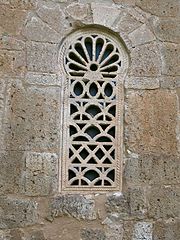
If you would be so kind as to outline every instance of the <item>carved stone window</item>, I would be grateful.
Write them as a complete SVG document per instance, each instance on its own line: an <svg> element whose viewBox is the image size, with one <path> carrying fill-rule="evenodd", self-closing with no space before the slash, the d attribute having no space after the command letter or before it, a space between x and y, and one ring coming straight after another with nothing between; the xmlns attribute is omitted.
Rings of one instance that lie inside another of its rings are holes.
<svg viewBox="0 0 180 240"><path fill-rule="evenodd" d="M125 50L118 37L98 29L90 28L91 29L81 30L76 32L67 37L61 46L59 58L63 77L63 94L62 98L64 105L62 111L62 131L63 131L61 144L62 148L61 165L60 167L61 171L60 183L61 190L71 192L76 191L81 192L85 191L90 192L100 192L121 190L121 176L123 128L123 81L128 65L128 58Z"/></svg>

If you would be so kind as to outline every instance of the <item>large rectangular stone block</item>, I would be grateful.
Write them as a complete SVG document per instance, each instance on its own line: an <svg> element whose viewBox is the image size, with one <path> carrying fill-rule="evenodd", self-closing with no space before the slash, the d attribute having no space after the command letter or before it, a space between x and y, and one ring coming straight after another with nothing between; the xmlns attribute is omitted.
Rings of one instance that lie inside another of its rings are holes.
<svg viewBox="0 0 180 240"><path fill-rule="evenodd" d="M178 186L163 186L161 187L157 187L151 188L149 189L148 198L149 205L148 214L150 218L159 219L179 218L180 216L180 187Z"/></svg>
<svg viewBox="0 0 180 240"><path fill-rule="evenodd" d="M179 53L180 49L180 44L166 43L162 43L160 46L161 55L162 61L162 74L167 75L172 75L170 76L176 75L180 75L180 57Z"/></svg>
<svg viewBox="0 0 180 240"><path fill-rule="evenodd" d="M159 154L163 153L172 155L177 153L177 138L176 136L178 105L176 93L174 91L162 90L155 90L151 91L129 91L127 95L126 110L126 118L125 116L126 126L127 126L125 130L126 138L126 144L128 149L132 152L138 154Z"/></svg>
<svg viewBox="0 0 180 240"><path fill-rule="evenodd" d="M23 160L23 152L13 151L1 151L0 154L0 195L6 194L9 193L13 194L14 193L18 193L20 188L20 182L23 169L24 165Z"/></svg>
<svg viewBox="0 0 180 240"><path fill-rule="evenodd" d="M36 224L38 221L37 207L37 203L33 201L21 199L10 197L0 197L0 207L1 211L0 220L0 229L24 227L26 226L30 226Z"/></svg>
<svg viewBox="0 0 180 240"><path fill-rule="evenodd" d="M130 68L129 75L137 77L140 76L148 77L151 76L156 76L160 75L161 71L161 64L160 53L158 47L158 46L156 43L152 42L153 43L149 43L139 46L134 47L136 48L131 49L130 57L131 59L131 63Z"/></svg>
<svg viewBox="0 0 180 240"><path fill-rule="evenodd" d="M76 194L78 195L72 194L74 195L61 195L51 199L49 205L49 209L50 211L48 219L52 220L56 217L66 216L70 216L80 220L80 219L89 220L96 220L95 203L93 199L89 199L84 196L80 195Z"/></svg>
<svg viewBox="0 0 180 240"><path fill-rule="evenodd" d="M128 158L125 163L124 174L124 182L125 180L127 185L134 185L145 184L150 185L179 184L180 182L180 160L178 156L168 155L161 155L157 156L149 155L148 154L140 157L135 158L131 157Z"/></svg>
<svg viewBox="0 0 180 240"><path fill-rule="evenodd" d="M32 42L28 42L27 45L27 68L29 71L42 72L57 72L58 68L58 46L57 44L43 43Z"/></svg>
<svg viewBox="0 0 180 240"><path fill-rule="evenodd" d="M22 179L21 179L23 187L22 191L27 195L32 196L45 196L57 192L58 182L58 156L55 154L48 153L26 152L24 155L25 164L24 171L22 175Z"/></svg>
<svg viewBox="0 0 180 240"><path fill-rule="evenodd" d="M60 117L60 91L58 87L39 88L34 86L25 88L20 81L9 82L8 88L7 103L6 109L5 120L3 126L4 143L6 149L17 150L25 150L39 152L50 152L55 153L59 151L59 147L60 123L59 121Z"/></svg>

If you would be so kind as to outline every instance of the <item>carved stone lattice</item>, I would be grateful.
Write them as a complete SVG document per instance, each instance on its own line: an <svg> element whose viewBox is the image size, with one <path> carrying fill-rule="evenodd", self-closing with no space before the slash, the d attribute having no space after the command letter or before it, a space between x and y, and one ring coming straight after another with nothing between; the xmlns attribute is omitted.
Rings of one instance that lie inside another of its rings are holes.
<svg viewBox="0 0 180 240"><path fill-rule="evenodd" d="M101 31L92 29L83 31L79 31L69 36L62 46L60 53L60 60L62 65L62 72L65 77L63 88L64 92L63 98L64 102L63 121L63 131L62 168L62 182L61 186L63 191L98 191L120 190L121 186L122 139L123 111L123 79L127 68L128 60L125 50L117 38Z"/></svg>

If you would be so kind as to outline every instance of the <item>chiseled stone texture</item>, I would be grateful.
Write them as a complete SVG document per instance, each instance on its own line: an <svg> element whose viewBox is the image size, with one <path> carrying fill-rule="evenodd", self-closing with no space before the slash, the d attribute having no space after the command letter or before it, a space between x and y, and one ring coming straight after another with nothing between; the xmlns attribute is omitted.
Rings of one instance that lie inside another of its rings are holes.
<svg viewBox="0 0 180 240"><path fill-rule="evenodd" d="M28 200L10 197L2 197L1 195L0 200L0 213L1 211L0 220L0 229L12 228L16 228L21 227L30 226L38 223L37 204L35 201Z"/></svg>
<svg viewBox="0 0 180 240"><path fill-rule="evenodd" d="M7 6L1 5L0 8L0 28L2 28L2 30L0 32L7 34L13 35L17 35L21 32L26 15L27 14L26 11L21 10L17 9L12 9Z"/></svg>
<svg viewBox="0 0 180 240"><path fill-rule="evenodd" d="M150 185L157 185L180 184L180 158L177 156L169 155L165 155L163 154L155 156L147 154L148 155L143 155L140 157L131 157L131 156L127 159L125 163L124 174L124 181L125 179L127 185L139 185L143 184Z"/></svg>
<svg viewBox="0 0 180 240"><path fill-rule="evenodd" d="M135 187L136 188L131 188L127 190L123 193L119 193L110 194L107 199L106 204L107 212L110 214L111 218L114 214L117 215L118 219L123 219L140 218L144 217L147 211L146 201L145 192L143 188Z"/></svg>
<svg viewBox="0 0 180 240"><path fill-rule="evenodd" d="M163 218L161 219L177 218L175 217L179 218L180 216L180 187L178 186L160 186L162 187L158 187L150 188L149 191L148 196L149 206L148 213L150 218L158 219Z"/></svg>
<svg viewBox="0 0 180 240"><path fill-rule="evenodd" d="M20 9L27 9L27 10L36 8L37 2L37 0L0 0L0 4L2 3L3 5L3 3L11 8Z"/></svg>
<svg viewBox="0 0 180 240"><path fill-rule="evenodd" d="M127 94L126 111L126 115L125 120L127 125L125 135L126 133L126 144L128 149L132 152L139 154L151 153L158 154L172 154L172 155L177 153L177 147L176 130L177 124L176 120L177 112L177 97L174 91L162 90L145 91L131 91Z"/></svg>
<svg viewBox="0 0 180 240"><path fill-rule="evenodd" d="M120 13L119 9L115 8L116 7L104 6L101 4L92 3L91 7L92 9L94 24L99 24L108 27L114 26L113 25L115 21L118 17ZM100 10L101 8L101 12Z"/></svg>
<svg viewBox="0 0 180 240"><path fill-rule="evenodd" d="M25 42L15 37L3 35L1 36L0 37L0 49L9 50L24 50L25 48Z"/></svg>
<svg viewBox="0 0 180 240"><path fill-rule="evenodd" d="M72 3L74 4L70 4L67 8L66 10L69 15L73 18L77 20L82 20L86 17L87 17L89 9L87 4L82 4Z"/></svg>
<svg viewBox="0 0 180 240"><path fill-rule="evenodd" d="M96 240L107 240L106 236L104 231L100 229L89 229L85 228L87 229L82 229L81 232L81 240L93 240L91 239Z"/></svg>
<svg viewBox="0 0 180 240"><path fill-rule="evenodd" d="M27 234L30 236L27 236L25 240L47 240L44 235L42 231L40 230L34 230L33 232L32 230L30 234Z"/></svg>
<svg viewBox="0 0 180 240"><path fill-rule="evenodd" d="M136 29L128 35L131 42L132 42L132 46L136 46L144 44L150 42L154 41L156 39L154 35L147 25L145 24L143 24L143 25Z"/></svg>
<svg viewBox="0 0 180 240"><path fill-rule="evenodd" d="M179 4L179 0L149 0L135 0L136 5L143 9L143 10L151 13L158 16L171 17L175 17L179 16L180 5Z"/></svg>
<svg viewBox="0 0 180 240"><path fill-rule="evenodd" d="M32 86L27 88L22 85L21 81L13 81L8 84L7 104L4 125L3 123L3 128L4 140L5 148L9 150L25 150L39 152L48 152L57 153L59 150L59 137L60 127L59 123L60 95L60 91L58 87L46 87L40 88Z"/></svg>
<svg viewBox="0 0 180 240"><path fill-rule="evenodd" d="M140 76L145 76L143 77L150 76L156 76L160 75L161 69L161 63L160 54L158 46L155 42L151 42L153 43L149 43L139 46L134 47L136 48L131 49L130 55L131 61L130 69L129 71L129 75L132 75L137 77Z"/></svg>
<svg viewBox="0 0 180 240"><path fill-rule="evenodd" d="M55 85L58 86L56 85L61 85L61 78L60 80L56 74L44 73L28 72L26 75L25 79L28 84L37 85L51 86Z"/></svg>
<svg viewBox="0 0 180 240"><path fill-rule="evenodd" d="M66 18L66 16L62 9L61 9L59 4L53 3L50 1L48 2L41 2L38 4L38 8L36 12L37 14L41 19L43 21L48 24L49 27L53 29L57 32L61 34L61 38L59 38L59 43L60 41L66 32L66 28L67 30L69 28L69 24ZM56 2L58 2L57 0Z"/></svg>
<svg viewBox="0 0 180 240"><path fill-rule="evenodd" d="M165 222L161 221L154 223L153 238L153 240L179 240L180 238L180 230L179 232L180 226L180 221L178 219L172 220L172 219L170 220Z"/></svg>
<svg viewBox="0 0 180 240"><path fill-rule="evenodd" d="M46 42L55 43L59 43L61 39L61 35L59 34L47 24L44 22L38 17L34 15L31 14L30 13L26 22L25 26L23 30L23 35L29 40L40 42Z"/></svg>
<svg viewBox="0 0 180 240"><path fill-rule="evenodd" d="M23 240L23 235L20 230L16 229L11 229L13 230L0 230L0 240Z"/></svg>
<svg viewBox="0 0 180 240"><path fill-rule="evenodd" d="M150 240L154 239L152 237L152 227L153 227L152 223L148 222L139 222L135 224L134 227L133 235L132 240Z"/></svg>
<svg viewBox="0 0 180 240"><path fill-rule="evenodd" d="M17 193L19 192L20 184L20 180L22 173L24 164L23 163L23 152L13 151L1 151L0 154L0 195L6 194L9 193Z"/></svg>
<svg viewBox="0 0 180 240"><path fill-rule="evenodd" d="M50 204L50 214L48 217L48 218L53 220L56 217L61 217L65 215L74 217L75 218L80 220L81 219L88 220L92 220L96 219L95 205L94 200L86 198L86 197L76 194L78 195L62 195L51 199Z"/></svg>
<svg viewBox="0 0 180 240"><path fill-rule="evenodd" d="M28 42L27 45L27 67L28 71L43 72L57 72L58 68L58 46L57 44L43 43L32 42Z"/></svg>
<svg viewBox="0 0 180 240"><path fill-rule="evenodd" d="M27 152L24 154L25 162L25 168L23 174L22 181L23 187L23 191L26 195L31 196L44 196L57 192L58 174L58 156L55 154L47 153Z"/></svg>
<svg viewBox="0 0 180 240"><path fill-rule="evenodd" d="M159 40L164 41L178 43L180 43L180 19L172 18L161 18L153 17L151 20L151 24L155 33L155 34Z"/></svg>
<svg viewBox="0 0 180 240"><path fill-rule="evenodd" d="M130 89L155 89L159 88L160 84L159 83L159 78L143 77L128 77L128 75L125 79L125 88Z"/></svg>
<svg viewBox="0 0 180 240"><path fill-rule="evenodd" d="M26 67L26 63L25 52L23 51L17 51L1 50L0 48L0 78L1 76L6 77L11 77L9 76L16 77L20 77L24 76L24 74Z"/></svg>
<svg viewBox="0 0 180 240"><path fill-rule="evenodd" d="M179 53L180 49L180 44L168 43L162 43L160 46L161 55L162 59L162 74L167 75L180 75L180 57Z"/></svg>

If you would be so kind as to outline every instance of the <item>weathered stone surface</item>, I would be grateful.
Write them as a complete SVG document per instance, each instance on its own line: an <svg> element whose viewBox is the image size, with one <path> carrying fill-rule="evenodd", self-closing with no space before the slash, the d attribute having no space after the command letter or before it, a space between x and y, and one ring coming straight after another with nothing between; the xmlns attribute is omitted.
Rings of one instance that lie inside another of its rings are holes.
<svg viewBox="0 0 180 240"><path fill-rule="evenodd" d="M23 166L23 161L22 156L23 158L23 153L21 152L11 151L7 152L5 151L1 151L0 154L0 195L10 193L15 193L19 192L20 184L20 178L22 174Z"/></svg>
<svg viewBox="0 0 180 240"><path fill-rule="evenodd" d="M150 240L154 239L152 237L152 227L153 229L152 223L148 222L139 222L135 224L134 227L133 235L132 240Z"/></svg>
<svg viewBox="0 0 180 240"><path fill-rule="evenodd" d="M131 58L130 75L137 76L155 76L160 75L161 69L161 62L160 55L158 47L156 43L152 42L144 45L138 46L133 49L132 49L130 54Z"/></svg>
<svg viewBox="0 0 180 240"><path fill-rule="evenodd" d="M180 239L180 233L179 228L180 230L180 224L179 220L169 220L171 221L163 222L164 221L155 222L154 226L153 235L153 239L156 240L176 240Z"/></svg>
<svg viewBox="0 0 180 240"><path fill-rule="evenodd" d="M151 30L150 30L146 24L144 24L132 32L131 33L130 32L128 36L132 44L132 46L136 46L144 44L150 42L154 41L156 39L154 35Z"/></svg>
<svg viewBox="0 0 180 240"><path fill-rule="evenodd" d="M0 240L21 240L23 239L23 235L20 230L16 229L12 229L14 230L0 230Z"/></svg>
<svg viewBox="0 0 180 240"><path fill-rule="evenodd" d="M125 5L129 5L132 6L130 5L134 6L135 4L135 0L113 0L114 3L119 4Z"/></svg>
<svg viewBox="0 0 180 240"><path fill-rule="evenodd" d="M117 193L108 196L106 204L107 212L113 215L113 214L117 214L118 219L139 218L143 217L146 214L147 210L145 195L145 193L143 189L136 187L138 188L131 188L122 194L115 194Z"/></svg>
<svg viewBox="0 0 180 240"><path fill-rule="evenodd" d="M154 90L152 91L142 91L136 92L130 91L127 96L126 110L126 115L125 120L127 124L126 131L126 140L127 148L132 152L139 154L149 153L162 154L177 154L176 124L177 125L176 119L177 113L177 98L175 92L166 90Z"/></svg>
<svg viewBox="0 0 180 240"><path fill-rule="evenodd" d="M176 87L179 88L180 86L180 76L175 77L171 76L162 76L160 79L160 84L161 88L175 89Z"/></svg>
<svg viewBox="0 0 180 240"><path fill-rule="evenodd" d="M26 11L18 10L12 10L6 6L1 6L0 9L0 28L1 26L3 30L1 31L5 34L12 34L16 35L20 34L21 31L23 26L24 20L26 16Z"/></svg>
<svg viewBox="0 0 180 240"><path fill-rule="evenodd" d="M73 18L77 20L83 20L86 16L87 18L88 12L88 5L86 4L82 4L74 3L70 5L69 5L66 10L69 15Z"/></svg>
<svg viewBox="0 0 180 240"><path fill-rule="evenodd" d="M36 84L39 85L51 86L54 85L61 85L61 81L58 78L56 74L44 73L40 74L32 72L28 72L26 75L26 79L25 77L27 83L29 84L36 85Z"/></svg>
<svg viewBox="0 0 180 240"><path fill-rule="evenodd" d="M0 49L15 50L24 50L25 46L25 42L21 40L14 37L12 37L4 35L5 36L0 36Z"/></svg>
<svg viewBox="0 0 180 240"><path fill-rule="evenodd" d="M30 226L36 223L37 223L38 219L37 210L37 203L29 200L20 199L16 198L8 197L0 197L0 209L1 213L0 218L0 229L13 228L21 227Z"/></svg>
<svg viewBox="0 0 180 240"><path fill-rule="evenodd" d="M5 120L3 127L4 136L6 149L17 150L25 150L39 152L50 152L55 153L59 151L59 144L60 124L59 126L60 93L59 88L54 87L42 88L33 87L23 88L21 81L12 81L8 86L8 93L7 97L8 101L8 105L6 109L6 113Z"/></svg>
<svg viewBox="0 0 180 240"><path fill-rule="evenodd" d="M143 77L126 77L125 80L125 88L130 89L155 89L159 88L159 78Z"/></svg>
<svg viewBox="0 0 180 240"><path fill-rule="evenodd" d="M81 239L84 240L105 240L107 239L104 231L100 229L89 229L85 228L87 229L82 229L81 232Z"/></svg>
<svg viewBox="0 0 180 240"><path fill-rule="evenodd" d="M108 217L103 221L104 226L105 224L104 230L105 228L106 238L108 240L122 240L123 238L123 224L118 222L114 221Z"/></svg>
<svg viewBox="0 0 180 240"><path fill-rule="evenodd" d="M149 203L149 207L148 211L149 217L151 217L155 219L161 219L159 218L166 219L173 218L178 217L176 218L180 217L180 188L177 186L167 186L163 187L159 187L151 188L149 190L148 199Z"/></svg>
<svg viewBox="0 0 180 240"><path fill-rule="evenodd" d="M31 196L45 196L56 192L57 191L58 179L58 157L56 154L46 153L45 153L28 152L24 154L25 162L25 168L23 174L22 181L23 187L23 191L26 195Z"/></svg>
<svg viewBox="0 0 180 240"><path fill-rule="evenodd" d="M46 43L28 42L27 45L27 67L29 71L42 72L56 72L58 69L58 45L54 44Z"/></svg>
<svg viewBox="0 0 180 240"><path fill-rule="evenodd" d="M46 2L43 2L39 4L37 12L38 16L53 29L58 32L61 33L61 38L59 38L59 43L63 37L64 37L66 29L69 28L69 24L66 18L66 16L60 7L60 5L50 2L44 3Z"/></svg>
<svg viewBox="0 0 180 240"><path fill-rule="evenodd" d="M6 4L8 7L18 9L25 9L29 10L30 9L34 9L36 7L37 1L38 0L0 0L0 4L3 3L1 4Z"/></svg>
<svg viewBox="0 0 180 240"><path fill-rule="evenodd" d="M120 33L122 32L129 33L136 29L142 25L142 23L138 20L131 14L126 11L121 11L118 17L118 18L114 24L116 26L115 29L117 29Z"/></svg>
<svg viewBox="0 0 180 240"><path fill-rule="evenodd" d="M151 24L155 33L156 36L159 40L163 41L167 41L176 43L180 43L180 19L172 18L159 18L155 17L151 19Z"/></svg>
<svg viewBox="0 0 180 240"><path fill-rule="evenodd" d="M30 14L26 22L25 26L23 30L23 35L29 40L41 42L59 43L61 40L62 36L59 34L47 24L44 22L38 17L34 15Z"/></svg>
<svg viewBox="0 0 180 240"><path fill-rule="evenodd" d="M162 62L162 74L169 75L180 75L180 55L178 54L180 50L180 44L166 43L162 43L160 47Z"/></svg>
<svg viewBox="0 0 180 240"><path fill-rule="evenodd" d="M150 185L179 184L180 182L180 169L179 164L180 160L178 156L164 155L155 156L151 155L142 155L144 156L134 158L136 157L131 157L126 160L124 174L124 179L128 185L135 185L146 184Z"/></svg>
<svg viewBox="0 0 180 240"><path fill-rule="evenodd" d="M101 4L92 3L91 5L92 9L94 24L99 24L110 28L114 23L115 21L118 17L120 13L120 12L117 8L113 7L108 7L104 6ZM100 10L101 8L101 12Z"/></svg>
<svg viewBox="0 0 180 240"><path fill-rule="evenodd" d="M174 1L168 0L153 0L149 1L143 0L136 0L136 5L138 6L144 10L158 16L165 16L163 17L171 16L175 16L175 17L179 15L179 11L180 7L179 4L179 0L172 0Z"/></svg>
<svg viewBox="0 0 180 240"><path fill-rule="evenodd" d="M77 219L81 219L92 220L96 219L95 206L94 200L90 199L87 199L86 197L79 195L62 195L55 198L51 199L50 204L50 214L49 218L51 218L60 217L64 215L71 216Z"/></svg>
<svg viewBox="0 0 180 240"><path fill-rule="evenodd" d="M39 230L35 230L33 231L32 231L26 239L27 240L47 240L44 235L43 233L44 232Z"/></svg>
<svg viewBox="0 0 180 240"><path fill-rule="evenodd" d="M24 72L26 68L25 52L21 51L16 51L0 50L0 76L5 76L9 77L10 76L15 77L19 77L24 75Z"/></svg>
<svg viewBox="0 0 180 240"><path fill-rule="evenodd" d="M5 89L6 85L4 80L2 78L0 81L0 148L1 150L3 145L2 130L2 126L4 114L5 104Z"/></svg>

